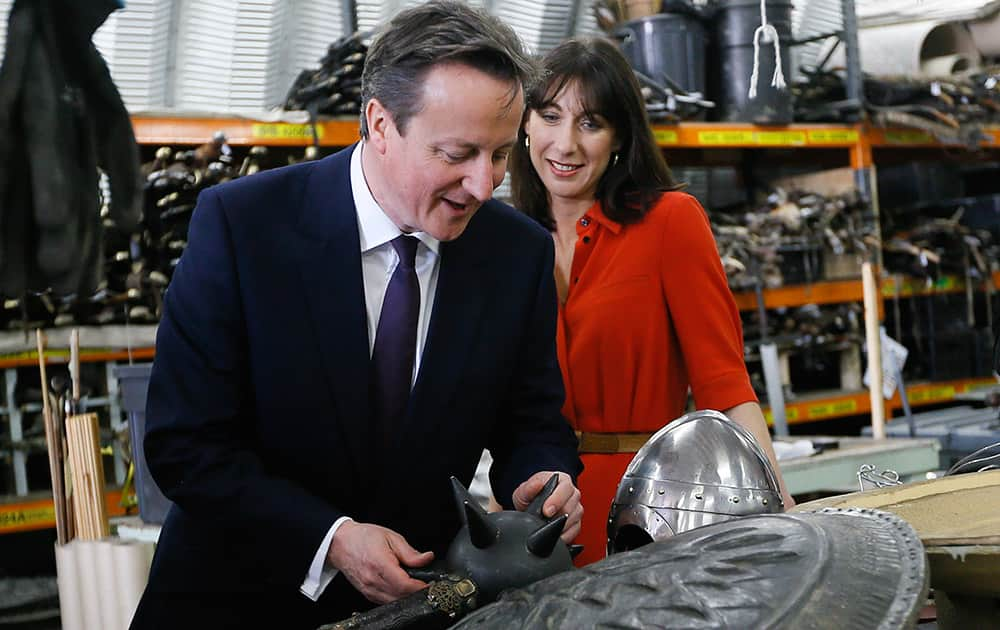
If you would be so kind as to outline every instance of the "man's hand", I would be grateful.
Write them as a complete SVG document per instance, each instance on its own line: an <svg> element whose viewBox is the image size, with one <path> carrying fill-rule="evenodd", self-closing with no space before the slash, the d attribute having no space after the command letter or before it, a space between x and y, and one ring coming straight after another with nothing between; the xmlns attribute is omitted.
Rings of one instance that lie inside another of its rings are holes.
<svg viewBox="0 0 1000 630"><path fill-rule="evenodd" d="M560 539L568 544L572 542L580 532L582 515L584 511L580 501L580 493L566 473L540 472L535 474L523 483L513 492L514 507L521 512L529 505L553 474L558 474L559 479L558 484L552 494L543 505L543 515L547 518L564 514L569 516Z"/></svg>
<svg viewBox="0 0 1000 630"><path fill-rule="evenodd" d="M423 567L433 560L433 552L420 553L411 547L401 535L387 528L371 524L345 521L334 535L326 558L332 566L342 572L350 583L369 600L377 604L389 603L426 587L427 583L411 578L402 567Z"/></svg>

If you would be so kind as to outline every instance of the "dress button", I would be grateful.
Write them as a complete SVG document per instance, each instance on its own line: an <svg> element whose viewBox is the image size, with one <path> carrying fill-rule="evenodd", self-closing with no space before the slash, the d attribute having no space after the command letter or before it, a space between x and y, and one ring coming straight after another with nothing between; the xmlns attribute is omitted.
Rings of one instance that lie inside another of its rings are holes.
<svg viewBox="0 0 1000 630"><path fill-rule="evenodd" d="M584 227L588 227L590 223L590 219L587 217L583 217L580 221L581 226Z"/></svg>
<svg viewBox="0 0 1000 630"><path fill-rule="evenodd" d="M584 244L589 244L590 240L591 240L589 236L584 236L583 239L582 238Z"/></svg>

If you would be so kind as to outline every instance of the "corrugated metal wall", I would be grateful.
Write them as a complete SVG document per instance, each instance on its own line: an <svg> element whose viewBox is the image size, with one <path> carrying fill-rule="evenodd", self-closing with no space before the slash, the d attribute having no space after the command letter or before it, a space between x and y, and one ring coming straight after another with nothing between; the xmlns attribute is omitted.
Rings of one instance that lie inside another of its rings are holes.
<svg viewBox="0 0 1000 630"><path fill-rule="evenodd" d="M1000 9L1000 0L856 0L856 12L861 21L885 20L895 22L919 19L971 19L985 15Z"/></svg>
<svg viewBox="0 0 1000 630"><path fill-rule="evenodd" d="M350 23L343 0L128 0L125 9L115 12L95 36L128 105L134 111L173 108L198 111L258 111L280 104L290 84L302 69L316 66L329 44L346 33ZM484 7L511 24L532 52L544 53L568 35L600 33L591 10L592 0L468 0L472 5ZM1000 9L1000 0L857 0L859 16L864 20L903 19L910 17L972 17L985 11ZM839 0L796 0L792 17L796 40L840 29L842 20ZM356 1L357 24L360 31L370 31L403 8L415 4L418 0ZM817 62L822 43L813 43L795 49L795 67ZM0 0L0 59L5 39L6 15L14 0Z"/></svg>
<svg viewBox="0 0 1000 630"><path fill-rule="evenodd" d="M128 0L124 9L115 12L95 34L94 41L104 55L128 107L134 112L173 109L196 112L237 112L258 111L280 105L289 86L302 69L316 67L329 44L346 34L350 21L344 13L344 0ZM486 8L509 23L533 53L544 53L568 36L578 34L599 34L588 0L468 0L471 5ZM356 3L358 30L371 31L403 8L417 4L419 0L392 0L387 2L361 0ZM14 0L0 0L0 60L3 54L7 13Z"/></svg>
<svg viewBox="0 0 1000 630"><path fill-rule="evenodd" d="M7 18L9 11L13 4L13 0L0 0L0 62L2 62L5 50L7 25Z"/></svg>

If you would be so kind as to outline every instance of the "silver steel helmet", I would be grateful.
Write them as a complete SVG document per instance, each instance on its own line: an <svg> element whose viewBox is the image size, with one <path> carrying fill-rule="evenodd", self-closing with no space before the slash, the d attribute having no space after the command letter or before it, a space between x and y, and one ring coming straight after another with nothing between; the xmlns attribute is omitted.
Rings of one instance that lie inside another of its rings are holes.
<svg viewBox="0 0 1000 630"><path fill-rule="evenodd" d="M635 455L618 487L609 515L607 530L609 554L626 551L702 526L743 516L782 512L783 505L775 473L766 455L750 432L718 411L702 410L678 418L657 432Z"/></svg>

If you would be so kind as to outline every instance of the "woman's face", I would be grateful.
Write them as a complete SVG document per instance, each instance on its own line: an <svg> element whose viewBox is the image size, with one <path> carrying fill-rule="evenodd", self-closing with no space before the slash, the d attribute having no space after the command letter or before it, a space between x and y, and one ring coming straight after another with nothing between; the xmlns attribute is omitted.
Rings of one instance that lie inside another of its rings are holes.
<svg viewBox="0 0 1000 630"><path fill-rule="evenodd" d="M609 166L612 154L621 147L609 122L599 115L590 116L584 111L577 81L570 81L548 106L531 111L525 124L525 131L530 140L529 152L532 164L554 202L558 200L592 202L595 198L598 182Z"/></svg>

